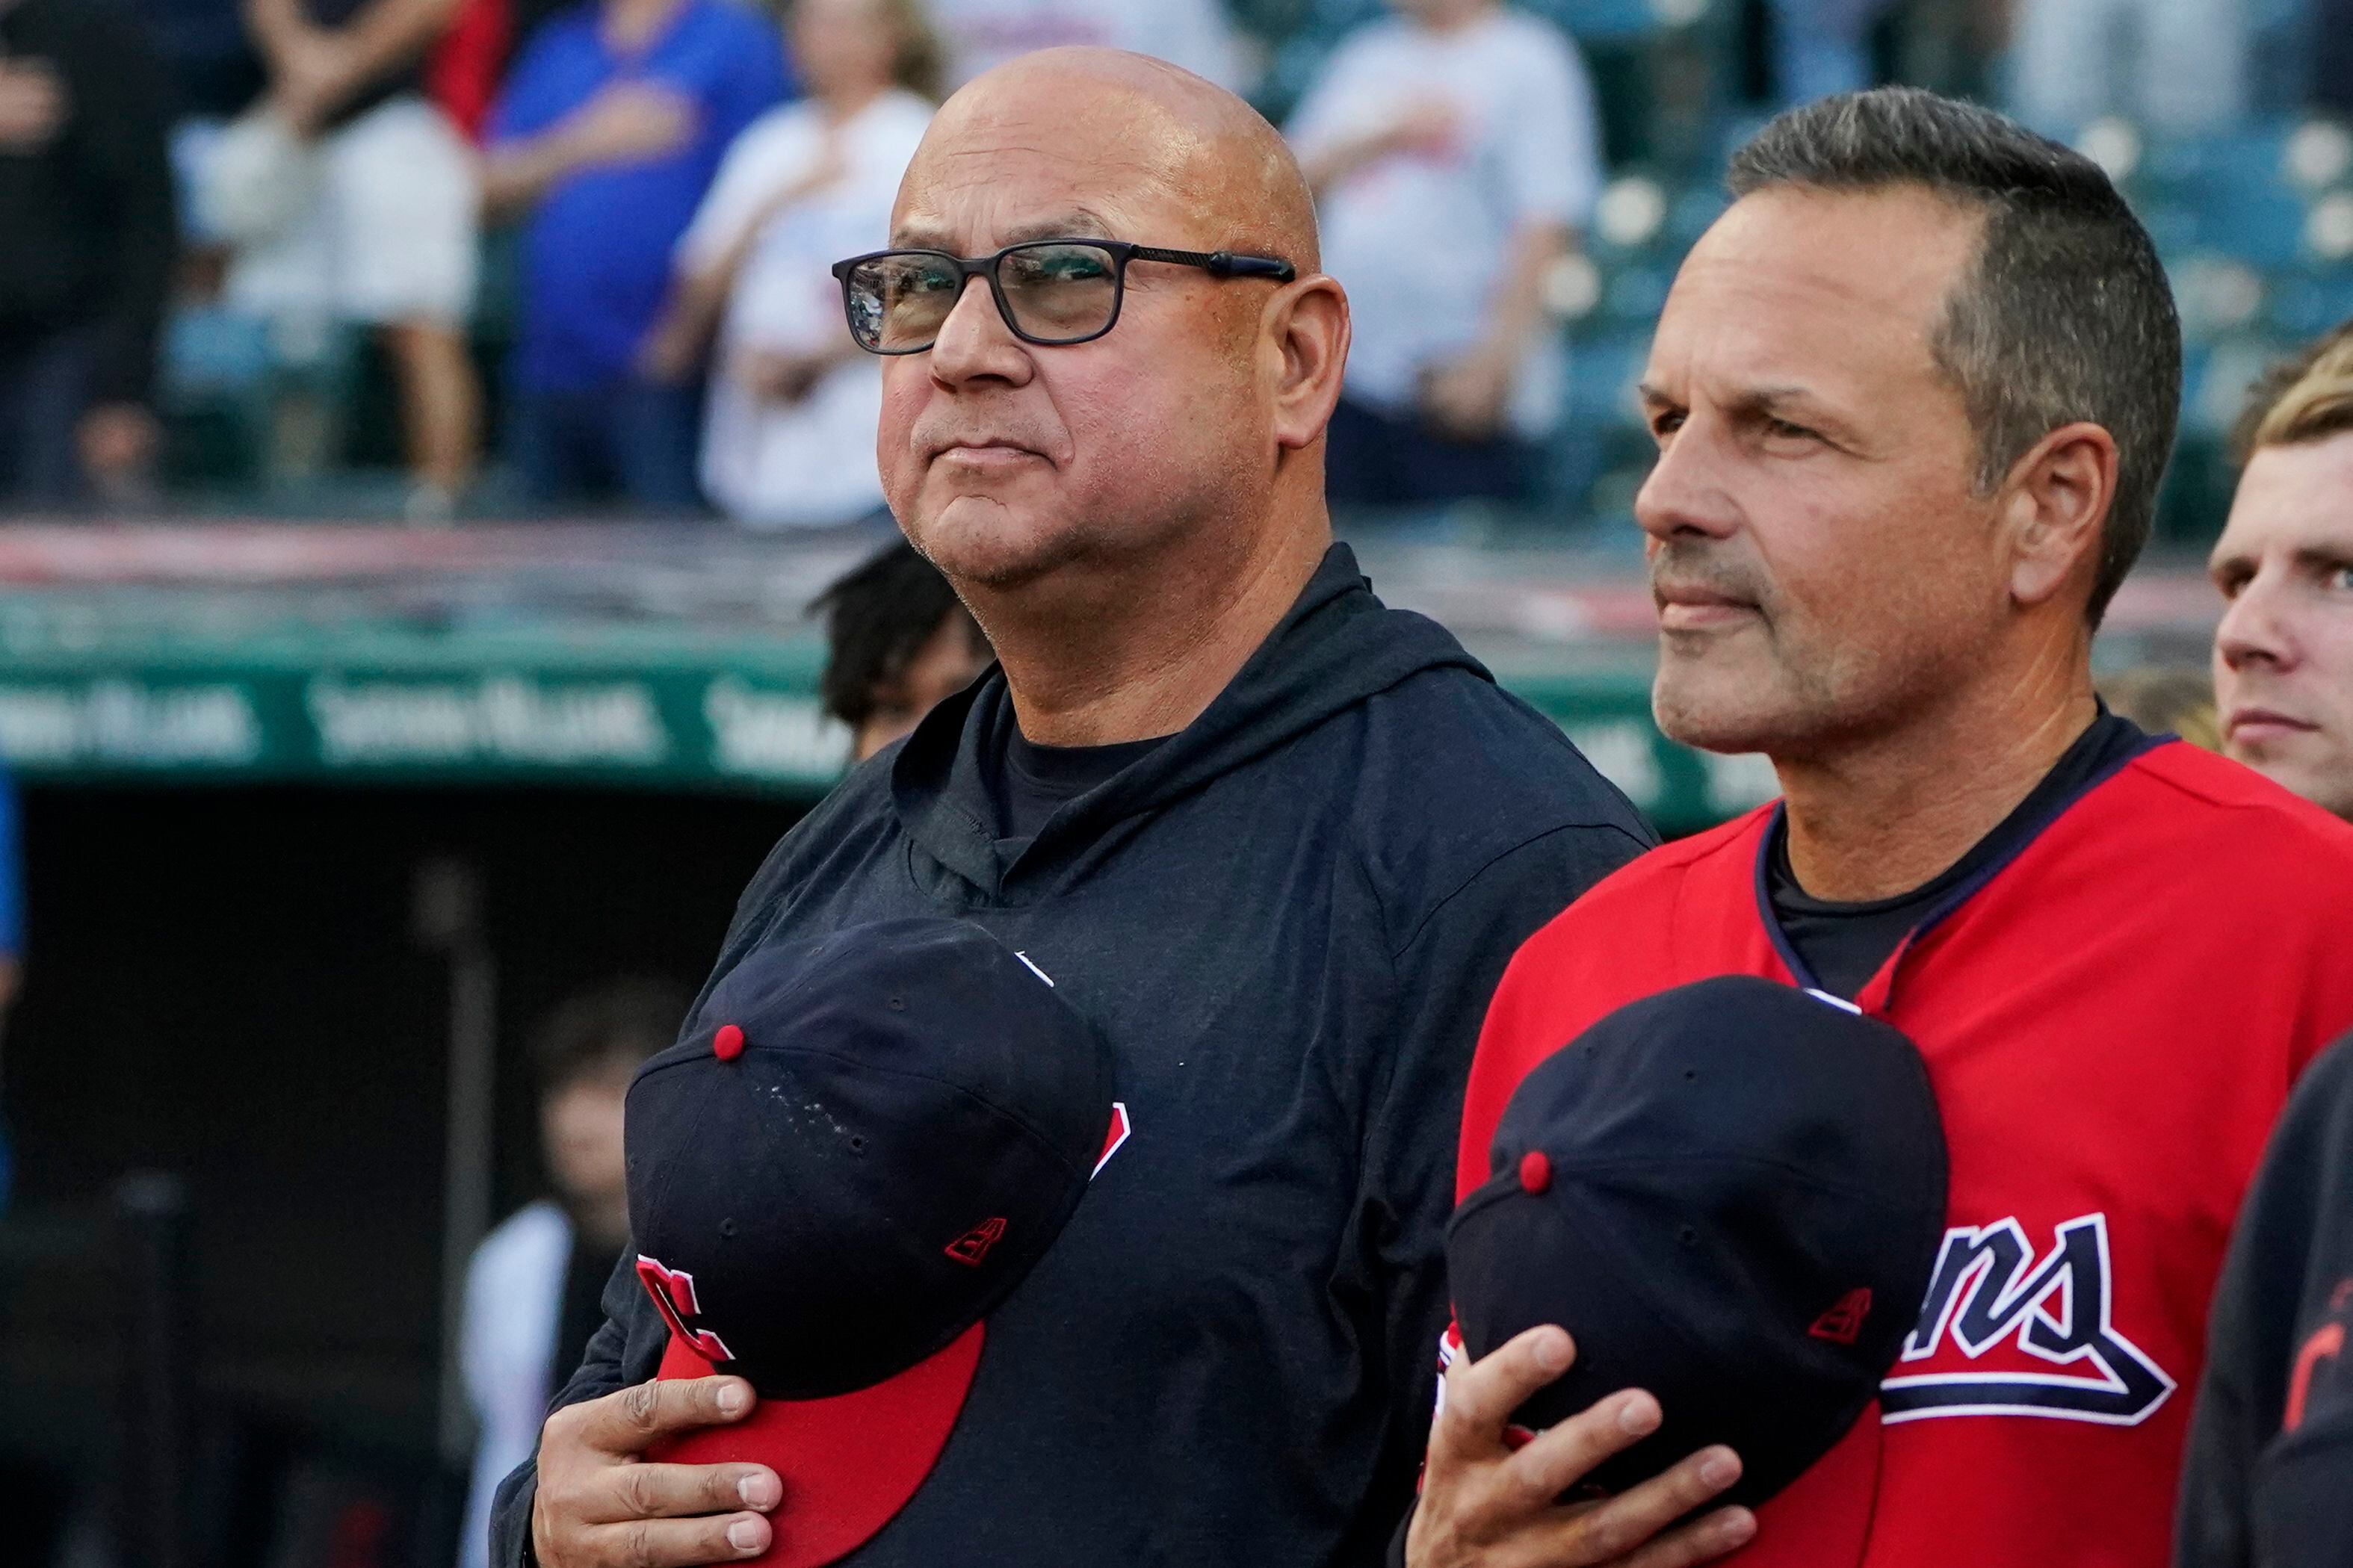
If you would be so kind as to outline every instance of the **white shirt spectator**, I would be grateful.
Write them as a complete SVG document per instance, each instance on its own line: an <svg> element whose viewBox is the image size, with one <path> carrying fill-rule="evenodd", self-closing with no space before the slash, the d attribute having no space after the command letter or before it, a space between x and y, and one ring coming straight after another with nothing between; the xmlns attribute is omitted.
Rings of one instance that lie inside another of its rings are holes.
<svg viewBox="0 0 2353 1568"><path fill-rule="evenodd" d="M930 8L935 26L949 48L949 79L957 85L1017 55L1045 47L1077 45L1118 47L1166 60L1235 91L1246 84L1243 54L1221 0L933 0Z"/></svg>
<svg viewBox="0 0 2353 1568"><path fill-rule="evenodd" d="M854 521L883 504L874 449L882 393L880 363L862 353L830 370L797 403L758 397L745 384L744 356L755 351L803 355L849 343L839 285L828 271L834 261L886 247L896 188L932 117L933 106L914 93L894 89L881 95L838 128L839 173L818 193L767 214L775 194L802 180L826 155L827 133L819 107L808 100L772 110L749 127L729 151L713 185L680 246L680 270L697 271L716 264L752 223L762 226L736 283L720 330L702 461L702 485L712 500L736 521L754 526L821 526Z"/></svg>
<svg viewBox="0 0 2353 1568"><path fill-rule="evenodd" d="M2246 116L2252 6L2238 0L2037 0L2017 8L2010 60L2012 111L2039 130L2071 138L2096 117L2128 115L2170 133L2188 135L2229 130Z"/></svg>
<svg viewBox="0 0 2353 1568"><path fill-rule="evenodd" d="M461 1377L480 1430L458 1563L459 1568L487 1568L491 1506L497 1487L512 1469L533 1455L552 1394L550 1384L565 1281L574 1239L572 1223L558 1204L543 1200L522 1208L491 1232L478 1247L469 1265L459 1349Z"/></svg>
<svg viewBox="0 0 2353 1568"><path fill-rule="evenodd" d="M474 296L479 244L478 183L470 151L441 110L411 94L389 100L312 142L297 142L284 132L285 161L233 168L217 162L206 172L201 201L206 218L261 195L223 188L255 174L302 193L270 193L284 218L259 235L234 234L239 245L224 286L227 302L243 312L309 327L343 320L371 325L424 321L456 331L467 321ZM248 133L253 115L211 146L216 153Z"/></svg>
<svg viewBox="0 0 2353 1568"><path fill-rule="evenodd" d="M1415 407L1422 372L1468 352L1481 338L1514 235L1529 224L1585 226L1603 180L1590 83L1580 57L1557 26L1524 14L1501 9L1460 28L1440 33L1402 17L1369 25L1341 44L1288 128L1302 158L1384 127L1409 106L1441 103L1452 109L1456 130L1444 149L1391 153L1337 179L1319 202L1324 268L1345 286L1352 302L1354 338L1345 383L1349 397L1385 415L1403 415ZM1550 333L1522 360L1507 406L1508 424L1524 437L1541 437L1557 421L1566 357L1556 335Z"/></svg>

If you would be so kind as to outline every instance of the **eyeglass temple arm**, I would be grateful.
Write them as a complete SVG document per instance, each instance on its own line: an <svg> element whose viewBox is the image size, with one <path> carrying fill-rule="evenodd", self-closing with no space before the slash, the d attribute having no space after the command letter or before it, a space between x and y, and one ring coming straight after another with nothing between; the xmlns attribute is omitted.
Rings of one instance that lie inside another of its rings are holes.
<svg viewBox="0 0 2353 1568"><path fill-rule="evenodd" d="M1285 284L1294 280L1298 273L1293 264L1280 258L1224 251L1203 253L1138 246L1133 253L1141 258L1198 267L1219 278L1267 278Z"/></svg>

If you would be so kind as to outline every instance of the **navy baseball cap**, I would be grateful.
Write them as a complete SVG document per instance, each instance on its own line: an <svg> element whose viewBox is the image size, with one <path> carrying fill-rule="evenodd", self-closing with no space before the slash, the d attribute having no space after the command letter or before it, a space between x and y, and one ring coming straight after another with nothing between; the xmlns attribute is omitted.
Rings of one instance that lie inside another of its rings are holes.
<svg viewBox="0 0 2353 1568"><path fill-rule="evenodd" d="M809 1568L843 1557L881 1530L923 1483L944 1446L978 1367L988 1312L1017 1287L1059 1234L1125 1124L1114 1103L1110 1051L1097 1031L1029 961L971 923L934 918L880 922L756 949L713 987L680 1042L638 1070L627 1097L628 1200L638 1275L671 1329L659 1376L743 1375L762 1397L746 1421L693 1434L660 1450L673 1463L763 1462L780 1473L785 1497L766 1564Z"/></svg>
<svg viewBox="0 0 2353 1568"><path fill-rule="evenodd" d="M1789 1489L1800 1518L1775 1510L1776 1531L1811 1564L1859 1561L1876 1482L1876 1441L1796 1489L1790 1485L1874 1415L1878 1387L1915 1321L1946 1226L1948 1157L1925 1063L1904 1033L1833 998L1749 976L1725 976L1670 989L1610 1013L1532 1070L1509 1100L1491 1146L1491 1178L1464 1200L1449 1226L1447 1258L1462 1347L1481 1357L1532 1326L1560 1324L1577 1342L1575 1364L1515 1414L1516 1424L1539 1432L1630 1386L1650 1390L1663 1412L1660 1430L1603 1465L1589 1479L1603 1491L1620 1492L1709 1444L1727 1444L1741 1456L1744 1474L1726 1500L1755 1506Z"/></svg>

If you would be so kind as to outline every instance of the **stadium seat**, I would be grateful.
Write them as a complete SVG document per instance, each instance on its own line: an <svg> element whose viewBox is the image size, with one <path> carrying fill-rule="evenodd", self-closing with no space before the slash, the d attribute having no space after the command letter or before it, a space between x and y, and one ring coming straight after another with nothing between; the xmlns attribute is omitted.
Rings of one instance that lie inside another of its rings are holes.
<svg viewBox="0 0 2353 1568"><path fill-rule="evenodd" d="M1620 328L1641 333L1644 343L1662 308L1673 278L1672 268L1662 265L1638 265L1619 269L1606 277L1600 302L1596 314L1596 325Z"/></svg>
<svg viewBox="0 0 2353 1568"><path fill-rule="evenodd" d="M2292 129L2283 124L2226 134L2153 141L2127 186L2140 196L2145 216L2163 250L2193 247L2266 268L2292 265L2301 253L2306 203L2288 176L2286 153Z"/></svg>
<svg viewBox="0 0 2353 1568"><path fill-rule="evenodd" d="M1646 320L1637 328L1603 328L1575 337L1570 345L1568 381L1561 428L1548 447L1542 487L1546 503L1580 519L1622 515L1631 498L1631 486L1650 463L1652 447L1634 392L1648 358L1651 322Z"/></svg>
<svg viewBox="0 0 2353 1568"><path fill-rule="evenodd" d="M164 356L164 375L166 396L197 396L240 391L265 384L273 363L267 322L213 308L199 307L177 311L167 325Z"/></svg>
<svg viewBox="0 0 2353 1568"><path fill-rule="evenodd" d="M282 463L300 469L331 464L339 458L353 395L359 343L357 330L331 323L297 331L208 305L178 310L167 323L159 376L158 402L167 426L166 470L173 481L249 489L272 484L286 476L274 470Z"/></svg>
<svg viewBox="0 0 2353 1568"><path fill-rule="evenodd" d="M1525 8L1556 20L1583 43L1618 43L1644 40L1671 25L1684 25L1696 20L1708 8L1704 0L1524 0Z"/></svg>
<svg viewBox="0 0 2353 1568"><path fill-rule="evenodd" d="M1692 25L1706 17L1715 7L1716 0L1518 0L1519 8L1557 22L1581 41L1612 43L1641 40L1669 27ZM1316 0L1303 32L1320 33L1330 38L1389 13L1383 0Z"/></svg>
<svg viewBox="0 0 2353 1568"><path fill-rule="evenodd" d="M2340 265L2332 267L2310 266L2291 269L2274 278L2270 288L2266 318L2273 331L2290 342L2308 340L2353 319L2353 266Z"/></svg>
<svg viewBox="0 0 2353 1568"><path fill-rule="evenodd" d="M1720 177L1692 184L1680 190L1670 202L1664 238L1677 262L1730 205Z"/></svg>
<svg viewBox="0 0 2353 1568"><path fill-rule="evenodd" d="M1640 331L1599 331L1579 337L1571 346L1567 416L1572 420L1596 428L1642 427L1634 392L1648 358L1651 332L1647 324Z"/></svg>
<svg viewBox="0 0 2353 1568"><path fill-rule="evenodd" d="M2181 420L2183 437L2221 439L2239 417L2249 387L2294 345L2262 333L2243 333L2209 346L2192 346L2186 354Z"/></svg>
<svg viewBox="0 0 2353 1568"><path fill-rule="evenodd" d="M271 356L267 323L215 309L198 308L177 310L167 322L159 368L157 400L167 430L166 471L174 480L251 485L259 479L269 430Z"/></svg>

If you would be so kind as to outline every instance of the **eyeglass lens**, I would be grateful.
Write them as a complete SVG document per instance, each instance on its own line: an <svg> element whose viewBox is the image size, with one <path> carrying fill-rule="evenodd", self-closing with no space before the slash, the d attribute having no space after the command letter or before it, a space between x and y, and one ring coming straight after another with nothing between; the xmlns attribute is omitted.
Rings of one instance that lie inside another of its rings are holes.
<svg viewBox="0 0 2353 1568"><path fill-rule="evenodd" d="M997 263L997 282L1014 325L1026 336L1045 342L1078 341L1099 333L1109 326L1118 302L1118 265L1112 252L1085 244L1051 243L1018 247L1005 253ZM883 353L915 351L934 342L961 295L965 278L945 258L920 253L897 253L862 263L849 274L852 324L861 346Z"/></svg>

